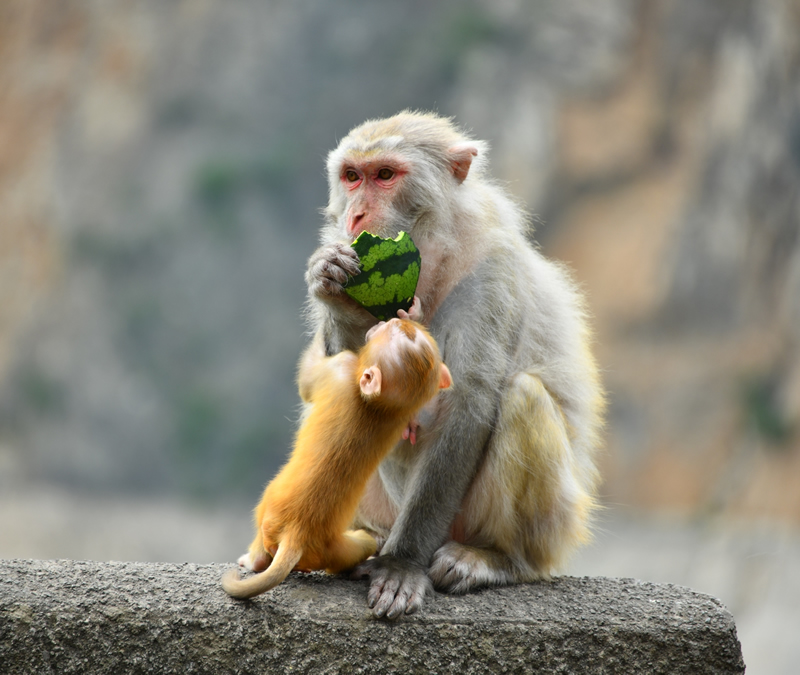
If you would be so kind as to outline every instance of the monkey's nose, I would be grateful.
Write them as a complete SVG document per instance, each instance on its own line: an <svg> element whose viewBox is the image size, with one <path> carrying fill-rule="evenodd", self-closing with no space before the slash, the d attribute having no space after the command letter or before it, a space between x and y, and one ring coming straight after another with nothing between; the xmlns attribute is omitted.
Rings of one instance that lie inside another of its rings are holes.
<svg viewBox="0 0 800 675"><path fill-rule="evenodd" d="M352 215L348 228L350 236L356 236L363 231L363 223L365 219L366 214L367 213L363 212Z"/></svg>

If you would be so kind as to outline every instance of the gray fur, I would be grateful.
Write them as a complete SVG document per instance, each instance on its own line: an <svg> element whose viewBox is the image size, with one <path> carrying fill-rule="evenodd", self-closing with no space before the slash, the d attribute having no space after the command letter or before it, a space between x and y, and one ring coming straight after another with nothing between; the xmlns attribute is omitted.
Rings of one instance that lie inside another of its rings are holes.
<svg viewBox="0 0 800 675"><path fill-rule="evenodd" d="M341 248L347 241L342 222L346 197L338 187L339 168L351 150L374 140L384 128L391 130L387 145L402 150L412 161L411 187L398 197L395 211L380 234L392 237L405 228L423 252L423 274L426 263L425 251L443 253L442 268L426 272L438 276L431 292L453 277L458 281L437 306L430 297L421 297L426 320L453 377L453 386L440 393L434 411L424 418L417 446L401 443L380 467L380 478L397 514L379 557L367 562L360 571L371 575L370 605L378 616L395 617L420 607L430 583L424 573L434 561L430 573L440 588L460 593L477 585L504 583L548 575L522 552L516 554L471 548L448 542L451 525L490 447L494 426L510 381L519 372L541 379L554 410L560 410L569 433L568 459L578 489L591 496L597 478L593 460L603 403L595 367L587 348L589 337L580 296L564 268L545 259L527 240L527 224L522 211L504 192L483 176L486 145L468 138L447 121L435 116L404 113L389 120L366 123L352 132L329 157L330 199L320 248L310 257L308 275L311 321L330 353L359 346L374 320L341 292L342 270L350 271L352 260ZM447 173L447 149L459 143L470 143L479 153L462 185ZM536 522L519 526L537 535L559 525ZM568 520L571 502L565 499L563 508Z"/></svg>

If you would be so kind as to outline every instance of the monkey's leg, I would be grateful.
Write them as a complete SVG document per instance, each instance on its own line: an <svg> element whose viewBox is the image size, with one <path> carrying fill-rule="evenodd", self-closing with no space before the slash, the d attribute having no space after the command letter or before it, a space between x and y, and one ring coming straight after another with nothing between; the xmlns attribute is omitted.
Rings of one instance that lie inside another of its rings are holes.
<svg viewBox="0 0 800 675"><path fill-rule="evenodd" d="M392 502L388 495L377 471L370 478L360 502L352 527L365 530L377 541L377 550L380 551L384 544L397 515L397 507Z"/></svg>
<svg viewBox="0 0 800 675"><path fill-rule="evenodd" d="M268 487L254 512L254 518L256 533L247 553L243 554L237 561L240 566L249 571L260 572L266 569L271 563L277 545L271 525L271 519L267 511L268 501L266 497Z"/></svg>
<svg viewBox="0 0 800 675"><path fill-rule="evenodd" d="M465 499L460 516L463 544L452 540L437 550L428 573L436 588L450 592L462 593L479 586L501 585L547 577L575 547L588 539L587 519L595 503L591 495L595 475L585 476L573 453L568 430L561 410L537 376L521 373L514 377L501 403L497 424L484 461Z"/></svg>
<svg viewBox="0 0 800 675"><path fill-rule="evenodd" d="M335 574L345 570L351 569L375 553L377 546L375 539L365 530L350 530L343 533L341 537L336 539L334 543L327 552L328 562L326 569L329 573Z"/></svg>

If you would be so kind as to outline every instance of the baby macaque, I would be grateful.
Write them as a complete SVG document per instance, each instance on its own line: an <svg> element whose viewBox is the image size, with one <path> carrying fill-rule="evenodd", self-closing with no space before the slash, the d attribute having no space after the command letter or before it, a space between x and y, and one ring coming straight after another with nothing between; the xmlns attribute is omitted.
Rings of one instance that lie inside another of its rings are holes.
<svg viewBox="0 0 800 675"><path fill-rule="evenodd" d="M451 373L441 361L437 343L421 325L407 318L396 318L373 326L366 335L367 341L357 354L347 349L327 358L321 340L310 348L301 362L298 380L301 397L310 407L296 437L293 454L278 475L271 481L255 511L257 533L248 553L239 558L239 565L261 573L241 580L236 569L229 570L222 578L223 589L234 598L251 598L280 584L293 569L307 571L323 569L332 574L354 567L375 553L378 544L365 530L349 530L367 482L383 458L402 438L416 435L416 414L441 389L451 386Z"/></svg>

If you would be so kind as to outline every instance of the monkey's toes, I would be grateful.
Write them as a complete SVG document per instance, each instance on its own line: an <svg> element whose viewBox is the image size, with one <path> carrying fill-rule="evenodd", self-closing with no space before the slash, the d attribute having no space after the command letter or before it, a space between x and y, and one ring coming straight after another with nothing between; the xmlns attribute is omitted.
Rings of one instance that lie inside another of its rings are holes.
<svg viewBox="0 0 800 675"><path fill-rule="evenodd" d="M428 575L437 590L455 594L463 594L475 588L513 583L513 579L508 569L498 566L498 558L503 557L499 552L467 546L451 541L442 546L435 553Z"/></svg>
<svg viewBox="0 0 800 675"><path fill-rule="evenodd" d="M432 590L431 582L422 569L412 563L388 556L373 559L361 566L370 569L371 584L367 599L375 617L394 620L405 614L411 614L418 610L424 603L425 598Z"/></svg>

